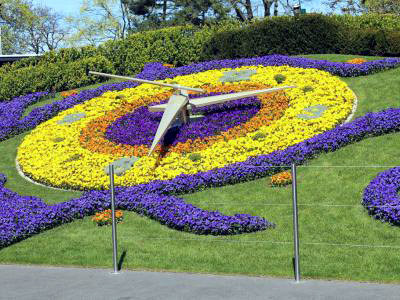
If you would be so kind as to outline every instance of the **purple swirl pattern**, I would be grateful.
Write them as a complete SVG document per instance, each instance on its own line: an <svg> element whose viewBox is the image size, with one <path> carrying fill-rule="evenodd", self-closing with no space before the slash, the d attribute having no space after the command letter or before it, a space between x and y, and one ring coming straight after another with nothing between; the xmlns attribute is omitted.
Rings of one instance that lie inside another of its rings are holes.
<svg viewBox="0 0 400 300"><path fill-rule="evenodd" d="M364 191L362 203L371 215L375 218L383 222L387 222L393 225L400 225L400 195L398 194L400 189L400 167L396 167L379 173L369 184Z"/></svg>

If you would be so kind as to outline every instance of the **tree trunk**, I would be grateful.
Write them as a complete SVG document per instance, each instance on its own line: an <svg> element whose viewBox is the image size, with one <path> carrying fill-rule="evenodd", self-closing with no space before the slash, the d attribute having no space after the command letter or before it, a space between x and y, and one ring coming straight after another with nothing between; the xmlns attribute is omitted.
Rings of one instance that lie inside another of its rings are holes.
<svg viewBox="0 0 400 300"><path fill-rule="evenodd" d="M163 0L163 8L162 17L162 21L166 22L164 21L166 21L167 7L167 0Z"/></svg>
<svg viewBox="0 0 400 300"><path fill-rule="evenodd" d="M246 0L245 2L245 6L247 14L247 16L248 20L249 20L253 19L253 15L252 6L251 0Z"/></svg>
<svg viewBox="0 0 400 300"><path fill-rule="evenodd" d="M274 16L278 16L278 0L274 0Z"/></svg>
<svg viewBox="0 0 400 300"><path fill-rule="evenodd" d="M271 15L270 10L270 9L272 5L272 0L263 0L264 10L264 17L270 16Z"/></svg>
<svg viewBox="0 0 400 300"><path fill-rule="evenodd" d="M235 11L236 14L240 21L242 22L246 21L246 18L243 13L237 6L237 0L230 0L230 2Z"/></svg>

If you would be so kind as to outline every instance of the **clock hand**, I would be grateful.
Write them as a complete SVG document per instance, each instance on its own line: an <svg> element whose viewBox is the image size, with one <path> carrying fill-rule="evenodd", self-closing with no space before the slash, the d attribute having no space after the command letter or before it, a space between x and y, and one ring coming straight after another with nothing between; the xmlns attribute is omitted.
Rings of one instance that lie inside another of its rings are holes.
<svg viewBox="0 0 400 300"><path fill-rule="evenodd" d="M92 71L87 70L87 75L91 74L105 77L123 79L129 80L142 83L146 83L151 84L173 88L177 90L187 90L199 92L204 92L204 90L199 88L195 88L182 86L173 84L162 83L148 80L140 79L132 77L116 75L98 72Z"/></svg>
<svg viewBox="0 0 400 300"><path fill-rule="evenodd" d="M240 92L231 94L227 94L212 96L198 98L192 99L189 100L189 104L194 106L197 107L201 107L209 105L223 103L227 101L234 100L242 98L249 97L261 94L269 93L285 89L291 88L295 88L297 86L285 86L283 87L271 88L267 89L248 91ZM160 107L156 107L157 111L160 111ZM150 110L151 106L149 109Z"/></svg>
<svg viewBox="0 0 400 300"><path fill-rule="evenodd" d="M192 109L192 105L196 107L200 107L224 102L237 99L242 98L253 96L258 94L269 93L284 89L290 88L294 88L296 86L288 86L286 87L271 88L269 89L257 90L241 92L230 94L225 94L221 95L204 97L200 98L190 99L187 108L189 111ZM164 111L168 104L159 104L148 107L149 112L159 112Z"/></svg>
<svg viewBox="0 0 400 300"><path fill-rule="evenodd" d="M188 97L184 95L175 94L170 97L164 112L158 128L148 155L150 156L156 146L159 142L164 136L175 119L180 111L187 105L188 101Z"/></svg>

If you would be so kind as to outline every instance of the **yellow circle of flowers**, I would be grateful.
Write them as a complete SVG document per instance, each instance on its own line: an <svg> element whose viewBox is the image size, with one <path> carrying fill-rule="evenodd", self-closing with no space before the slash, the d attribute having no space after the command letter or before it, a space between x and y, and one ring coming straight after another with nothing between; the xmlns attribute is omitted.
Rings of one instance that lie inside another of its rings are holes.
<svg viewBox="0 0 400 300"><path fill-rule="evenodd" d="M220 141L201 151L195 152L201 155L201 160L193 161L186 155L174 153L160 161L154 156L144 156L129 170L122 175L115 178L115 185L127 186L145 183L154 180L169 180L181 174L192 174L226 166L233 163L245 161L248 157L270 153L276 150L281 150L332 128L344 121L351 112L355 96L345 83L338 78L326 72L314 69L305 69L286 66L267 67L263 66L246 66L233 69L228 68L213 70L167 79L160 82L176 82L181 85L196 87L221 84L219 79L224 76L224 72L253 69L258 72L250 77L250 81L266 84L276 87L293 85L297 88L284 90L291 103L281 118L268 126L264 126L246 136L227 141ZM104 115L120 106L122 101L135 102L144 105L143 96L151 96L167 90L153 85L143 84L137 87L115 92L108 92L60 113L54 118L39 125L26 136L18 149L17 160L23 172L34 180L51 186L80 189L98 189L107 188L109 179L103 168L121 157L114 155L95 153L81 147L79 141L80 131L92 120ZM321 117L307 120L298 117L298 115L307 113L304 109L320 104L328 107ZM85 113L85 117L69 124L58 124L66 115ZM275 74L283 74L286 78L282 84L277 84L274 78ZM311 91L302 90L308 86L313 87ZM261 133L264 138L252 138Z"/></svg>

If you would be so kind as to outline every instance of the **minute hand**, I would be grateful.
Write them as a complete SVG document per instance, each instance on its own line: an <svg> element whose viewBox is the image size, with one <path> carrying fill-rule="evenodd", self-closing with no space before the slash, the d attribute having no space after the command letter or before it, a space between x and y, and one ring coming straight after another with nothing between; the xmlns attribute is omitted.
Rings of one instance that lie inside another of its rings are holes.
<svg viewBox="0 0 400 300"><path fill-rule="evenodd" d="M192 105L196 107L201 107L216 104L222 103L227 101L234 100L242 98L249 97L261 94L269 93L285 89L292 88L296 88L296 86L285 86L283 87L271 88L267 89L248 91L229 94L220 95L204 97L200 98L190 99L189 102Z"/></svg>

